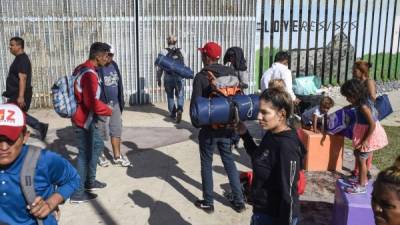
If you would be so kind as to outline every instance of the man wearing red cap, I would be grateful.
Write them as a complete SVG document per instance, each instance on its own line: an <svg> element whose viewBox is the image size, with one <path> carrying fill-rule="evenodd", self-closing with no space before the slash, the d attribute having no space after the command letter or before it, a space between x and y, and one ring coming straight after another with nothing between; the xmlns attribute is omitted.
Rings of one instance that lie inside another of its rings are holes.
<svg viewBox="0 0 400 225"><path fill-rule="evenodd" d="M41 150L35 169L33 186L35 191L35 197L33 203L29 205L22 191L20 180L20 174L29 150L32 151L26 143L29 137L29 133L26 128L25 115L18 106L11 104L0 104L0 220L0 224L36 224L36 219L41 219L44 225L55 225L57 222L53 212L57 210L58 206L71 196L74 191L78 189L80 182L80 178L77 172L69 162L60 156L48 150Z"/></svg>
<svg viewBox="0 0 400 225"><path fill-rule="evenodd" d="M214 148L217 147L220 153L221 158L228 176L233 195L232 206L233 209L238 212L242 212L245 208L240 184L239 175L233 159L232 150L232 138L234 134L234 130L228 127L216 128L212 126L202 126L198 136L201 161L201 171L203 195L203 200L198 200L194 203L197 207L209 213L214 212L213 199L212 161ZM193 84L193 90L191 100L191 106L198 96L207 98L210 96L212 89L208 77L210 71L216 78L220 78L224 76L235 76L235 72L232 68L219 64L218 61L220 59L222 50L220 46L214 42L209 42L202 48L197 49L201 52L204 68L195 76ZM192 123L195 127L199 127L195 123L192 118Z"/></svg>

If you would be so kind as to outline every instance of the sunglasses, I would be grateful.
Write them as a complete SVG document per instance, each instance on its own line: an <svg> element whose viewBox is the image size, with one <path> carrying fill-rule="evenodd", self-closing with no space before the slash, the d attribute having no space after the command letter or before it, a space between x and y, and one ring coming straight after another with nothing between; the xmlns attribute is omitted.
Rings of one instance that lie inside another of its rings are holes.
<svg viewBox="0 0 400 225"><path fill-rule="evenodd" d="M3 142L5 142L10 146L14 145L18 139L14 141L5 136L0 136L0 143Z"/></svg>

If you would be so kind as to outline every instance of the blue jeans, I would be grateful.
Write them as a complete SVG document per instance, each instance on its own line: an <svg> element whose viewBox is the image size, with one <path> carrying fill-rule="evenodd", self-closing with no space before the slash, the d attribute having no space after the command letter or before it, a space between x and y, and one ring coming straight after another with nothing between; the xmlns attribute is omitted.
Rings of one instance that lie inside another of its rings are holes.
<svg viewBox="0 0 400 225"><path fill-rule="evenodd" d="M166 74L164 77L164 85L167 96L168 105L168 109L172 118L176 117L176 112L179 111L183 111L184 101L184 91L183 82L182 78L179 77L175 75L170 75ZM175 101L174 97L176 97L177 101L177 106L175 105Z"/></svg>
<svg viewBox="0 0 400 225"><path fill-rule="evenodd" d="M252 218L251 216L251 221L250 225L275 225L279 224L279 223L278 219L272 217L266 214L262 213L253 213ZM296 225L298 221L298 218L296 217L292 219L292 221L291 225Z"/></svg>
<svg viewBox="0 0 400 225"><path fill-rule="evenodd" d="M232 137L221 137L215 138L210 134L208 130L201 129L199 133L199 141L201 164L201 172L202 182L203 198L207 204L213 204L213 187L212 166L213 152L216 146L218 148L226 173L227 173L231 189L232 189L233 199L234 203L243 203L243 196L240 183L239 174L233 159L232 150Z"/></svg>
<svg viewBox="0 0 400 225"><path fill-rule="evenodd" d="M77 159L77 169L79 176L80 174L81 180L80 187L77 192L83 192L85 184L93 183L96 179L96 175L97 163L100 155L104 148L104 143L98 128L96 126L96 122L93 121L90 125L88 130L79 127L75 127L75 131L78 141L79 141L78 146L79 153Z"/></svg>

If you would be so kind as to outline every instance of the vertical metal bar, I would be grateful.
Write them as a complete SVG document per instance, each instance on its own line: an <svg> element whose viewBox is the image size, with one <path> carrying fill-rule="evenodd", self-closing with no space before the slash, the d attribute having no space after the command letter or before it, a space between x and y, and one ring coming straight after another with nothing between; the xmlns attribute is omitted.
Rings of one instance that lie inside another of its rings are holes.
<svg viewBox="0 0 400 225"><path fill-rule="evenodd" d="M339 52L338 62L337 73L337 83L340 84L340 76L341 68L342 52L343 32L344 16L344 12L345 0L342 0L341 17L340 29L340 33Z"/></svg>
<svg viewBox="0 0 400 225"><path fill-rule="evenodd" d="M323 54L322 61L321 78L322 84L325 84L325 65L326 55L326 51L327 45L326 47L327 35L328 28L327 30L328 10L328 0L325 0L325 4L324 25L324 30L323 47Z"/></svg>
<svg viewBox="0 0 400 225"><path fill-rule="evenodd" d="M306 77L308 75L309 61L309 57L310 43L311 21L311 6L312 0L309 0L308 3L308 7L307 24L307 31L306 48L306 55L305 72Z"/></svg>
<svg viewBox="0 0 400 225"><path fill-rule="evenodd" d="M372 62L371 61L372 45L374 32L374 24L375 10L376 0L374 0L373 3L373 10L371 20L371 27L370 42L369 49L368 62ZM374 73L374 80L376 76ZM378 34L379 36L379 33Z"/></svg>
<svg viewBox="0 0 400 225"><path fill-rule="evenodd" d="M381 69L381 77L382 81L386 79L384 79L384 74L383 74L385 63L384 65L385 59L386 41L387 36L387 32L388 22L390 6L389 2L390 0L387 1L386 17L385 28L383 44L382 60ZM393 17L393 20L395 20L395 17ZM386 80L389 78L388 76ZM390 73L390 71L387 72ZM390 65L390 60L389 63Z"/></svg>
<svg viewBox="0 0 400 225"><path fill-rule="evenodd" d="M400 45L400 36L398 36L397 47L396 55L395 70L395 79L398 79L397 70L398 72L397 68L398 70L399 53ZM399 28L398 34L400 35L400 25Z"/></svg>
<svg viewBox="0 0 400 225"><path fill-rule="evenodd" d="M290 55L289 62L289 69L291 69L292 60L291 59L292 48L293 28L293 9L294 1L292 0L290 0L290 8L289 29L290 27L289 34L289 51Z"/></svg>
<svg viewBox="0 0 400 225"><path fill-rule="evenodd" d="M300 76L299 75L300 67L300 58L301 40L302 29L303 25L302 18L303 4L303 0L300 0L299 9L299 28L298 35L297 52L296 73L296 77Z"/></svg>
<svg viewBox="0 0 400 225"><path fill-rule="evenodd" d="M353 4L353 0L351 0L350 3L350 10L348 18L349 18L348 29L348 33L347 50L346 59L345 76L345 82L348 78L348 74L350 51L349 51L351 44L350 39L351 41L351 34L352 20ZM355 47L357 44L357 40L355 40ZM354 53L355 54L356 54L355 50Z"/></svg>
<svg viewBox="0 0 400 225"><path fill-rule="evenodd" d="M357 61L356 60L357 55L358 45L359 41L358 43L359 27L360 11L361 0L358 0L357 13L357 18L356 22L357 20L356 27L357 25L355 38L354 51L353 62Z"/></svg>
<svg viewBox="0 0 400 225"><path fill-rule="evenodd" d="M390 40L391 45L389 57L388 75L388 78L390 81L391 77L391 70L392 62L393 46L394 36L396 20L397 2L397 0L394 0L395 3L394 4L392 20L393 20L391 35L391 42ZM398 38L399 39L400 39L399 35Z"/></svg>
<svg viewBox="0 0 400 225"><path fill-rule="evenodd" d="M281 7L280 24L280 32L279 47L279 51L282 51L283 45L283 37L284 23L283 25L284 21L284 0L281 0Z"/></svg>
<svg viewBox="0 0 400 225"><path fill-rule="evenodd" d="M273 43L275 27L274 24L274 18L275 4L275 0L271 0L271 6L270 29L270 37L269 54L269 67L271 67L273 61L274 49L274 45Z"/></svg>
<svg viewBox="0 0 400 225"><path fill-rule="evenodd" d="M377 77L377 69L378 55L380 39L380 35L381 22L382 10L383 4L383 0L381 0L380 8L379 12L378 29L377 36L376 47L376 51L374 65L374 78L376 81Z"/></svg>
<svg viewBox="0 0 400 225"><path fill-rule="evenodd" d="M368 17L368 0L366 0L364 16L364 21L363 34L362 49L361 58L364 59L365 40L366 38L366 32ZM373 22L370 23L373 25ZM373 7L374 9L374 6ZM371 19L372 21L372 18Z"/></svg>
<svg viewBox="0 0 400 225"><path fill-rule="evenodd" d="M334 0L333 13L332 27L331 44L330 61L330 66L329 79L329 83L332 84L333 69L334 45L335 34L336 24L336 16L337 4L337 0Z"/></svg>
<svg viewBox="0 0 400 225"><path fill-rule="evenodd" d="M314 68L313 72L316 76L317 74L317 68L318 62L317 58L318 54L317 55L318 51L319 34L320 12L320 1L322 0L317 0L317 4L316 19L316 23L315 38L315 42L314 49L315 47L314 54ZM321 73L320 76L322 75Z"/></svg>
<svg viewBox="0 0 400 225"><path fill-rule="evenodd" d="M259 61L259 68L258 75L259 75L258 79L259 83L259 87L257 88L261 89L261 80L263 72L264 56L264 33L265 21L264 23L265 17L265 0L262 0L261 9L261 23L260 38L260 42Z"/></svg>
<svg viewBox="0 0 400 225"><path fill-rule="evenodd" d="M140 80L140 56L139 51L136 51L136 56L137 62L136 66L137 84L137 89L136 102L140 104L141 103L141 99L140 97L141 93ZM135 1L134 8L135 6L135 12L136 24L137 24L135 28L135 40L136 46L139 46L139 6L138 7L139 1Z"/></svg>

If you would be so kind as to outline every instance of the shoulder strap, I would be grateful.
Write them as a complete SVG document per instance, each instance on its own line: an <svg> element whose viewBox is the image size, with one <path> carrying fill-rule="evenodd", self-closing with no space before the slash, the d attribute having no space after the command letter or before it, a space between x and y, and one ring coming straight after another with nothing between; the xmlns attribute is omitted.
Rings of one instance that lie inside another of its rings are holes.
<svg viewBox="0 0 400 225"><path fill-rule="evenodd" d="M34 146L29 146L27 154L24 159L22 168L20 174L20 183L23 194L25 198L29 205L32 204L36 197L36 195L34 183L35 171L37 163L41 153L41 148ZM43 221L40 219L36 219L38 224L39 225L43 225Z"/></svg>

